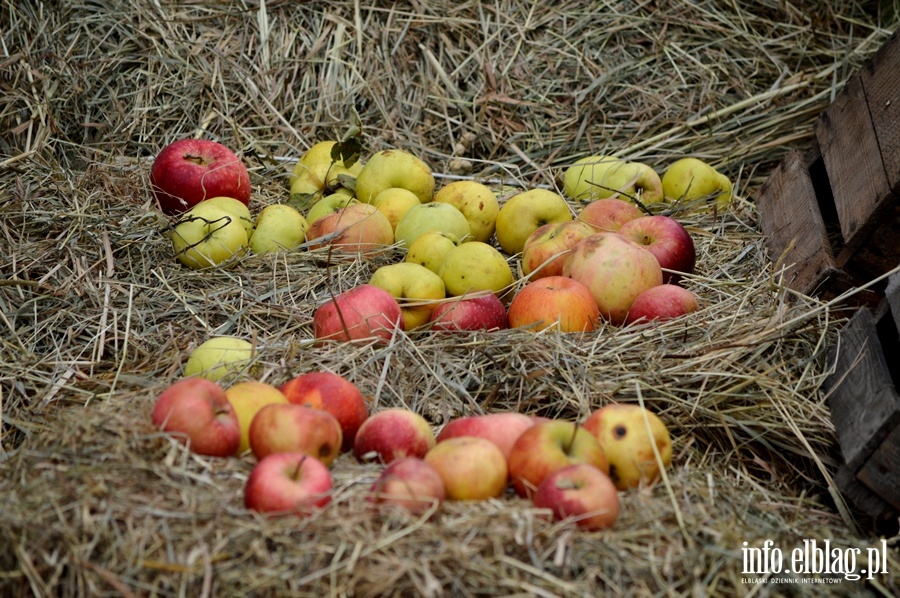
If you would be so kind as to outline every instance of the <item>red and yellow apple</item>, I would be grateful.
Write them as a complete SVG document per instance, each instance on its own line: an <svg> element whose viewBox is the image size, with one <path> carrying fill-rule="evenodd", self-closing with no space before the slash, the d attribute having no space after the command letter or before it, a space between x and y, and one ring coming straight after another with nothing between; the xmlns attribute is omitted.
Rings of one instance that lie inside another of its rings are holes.
<svg viewBox="0 0 900 598"><path fill-rule="evenodd" d="M692 237L682 224L670 216L662 215L651 215L638 218L625 223L619 228L618 233L648 250L656 257L663 271L663 283L678 283L683 274L693 274L697 257Z"/></svg>
<svg viewBox="0 0 900 598"><path fill-rule="evenodd" d="M637 296L626 318L625 324L630 324L641 321L664 321L679 317L699 310L699 304L697 296L691 291L680 286L672 284L663 284L646 290Z"/></svg>
<svg viewBox="0 0 900 598"><path fill-rule="evenodd" d="M415 514L420 514L441 503L447 497L443 480L437 471L422 459L414 457L395 459L384 468L370 489L367 500L377 506L395 506Z"/></svg>
<svg viewBox="0 0 900 598"><path fill-rule="evenodd" d="M390 293L378 287L366 283L339 294L316 309L313 319L313 328L316 341L320 344L326 340L345 341L372 339L383 341L389 341L395 333L395 329L403 330L403 316L400 305Z"/></svg>
<svg viewBox="0 0 900 598"><path fill-rule="evenodd" d="M263 406L253 418L248 431L250 448L258 460L270 454L282 452L301 452L317 459L328 467L339 456L342 445L342 433L340 424L332 414L326 411L287 402L289 403L273 403Z"/></svg>
<svg viewBox="0 0 900 598"><path fill-rule="evenodd" d="M431 329L439 331L457 331L496 330L508 328L507 310L502 301L494 293L484 293L453 298L439 303L432 312L431 319Z"/></svg>
<svg viewBox="0 0 900 598"><path fill-rule="evenodd" d="M239 445L241 436L238 420L233 408L227 399L224 389L216 383L203 378L185 378L174 383L165 389L158 397L152 410L151 419L154 426L173 435L187 444L193 452L203 455L225 457L234 455Z"/></svg>
<svg viewBox="0 0 900 598"><path fill-rule="evenodd" d="M596 232L592 226L579 220L571 220L560 223L553 223L544 225L535 230L526 240L521 254L521 266L523 274L529 275L532 280L543 277L561 275L566 256L573 246L582 239Z"/></svg>
<svg viewBox="0 0 900 598"><path fill-rule="evenodd" d="M343 376L327 371L314 371L295 376L283 384L279 388L289 402L327 411L337 419L342 431L342 451L351 451L358 429L368 416L368 406L364 396L358 386Z"/></svg>
<svg viewBox="0 0 900 598"><path fill-rule="evenodd" d="M536 423L533 417L516 412L494 412L489 414L458 417L447 422L440 431L436 438L438 444L448 439L465 436L483 438L492 442L500 449L506 459L514 444L521 434Z"/></svg>
<svg viewBox="0 0 900 598"><path fill-rule="evenodd" d="M589 288L577 280L562 276L550 276L531 281L521 288L512 299L508 309L508 320L510 328L527 327L535 332L551 327L561 332L592 332L600 320L599 308Z"/></svg>
<svg viewBox="0 0 900 598"><path fill-rule="evenodd" d="M438 473L443 481L447 498L451 500L484 500L501 496L505 491L508 480L507 460L501 450L492 441L479 437L461 436L447 439L431 448L424 457L424 461L433 467Z"/></svg>
<svg viewBox="0 0 900 598"><path fill-rule="evenodd" d="M258 411L267 405L275 403L286 404L288 401L284 394L277 388L261 381L250 380L237 383L226 389L226 397L236 413L240 427L241 437L240 444L235 454L242 454L250 449L249 434L250 425Z"/></svg>
<svg viewBox="0 0 900 598"><path fill-rule="evenodd" d="M548 475L539 485L532 498L534 506L551 510L555 521L572 519L579 528L589 531L596 531L612 527L618 517L620 504L616 486L608 475L593 465L581 463L567 466Z"/></svg>
<svg viewBox="0 0 900 598"><path fill-rule="evenodd" d="M337 251L352 252L365 255L381 250L393 244L394 240L393 228L386 216L371 204L356 203L348 205L316 220L310 226L305 237L311 242L310 249L328 246ZM311 243L318 239L319 243Z"/></svg>
<svg viewBox="0 0 900 598"><path fill-rule="evenodd" d="M537 229L546 224L564 222L573 219L572 213L564 198L557 193L543 188L536 188L513 195L502 204L496 218L495 231L497 240L504 252L510 256L521 252L528 237Z"/></svg>
<svg viewBox="0 0 900 598"><path fill-rule="evenodd" d="M358 430L354 442L353 453L360 462L378 462L386 464L403 457L415 457L422 458L435 444L435 438L430 426L424 418L416 413L405 409L395 408L377 412L369 416Z"/></svg>
<svg viewBox="0 0 900 598"><path fill-rule="evenodd" d="M333 487L331 475L328 467L316 459L302 452L284 452L267 455L255 465L248 478L244 488L244 503L246 508L261 513L281 514L290 513L306 516L329 504Z"/></svg>
<svg viewBox="0 0 900 598"><path fill-rule="evenodd" d="M590 225L598 232L615 232L625 223L631 220L642 217L644 214L636 204L618 198L610 197L592 201L583 207L576 218Z"/></svg>

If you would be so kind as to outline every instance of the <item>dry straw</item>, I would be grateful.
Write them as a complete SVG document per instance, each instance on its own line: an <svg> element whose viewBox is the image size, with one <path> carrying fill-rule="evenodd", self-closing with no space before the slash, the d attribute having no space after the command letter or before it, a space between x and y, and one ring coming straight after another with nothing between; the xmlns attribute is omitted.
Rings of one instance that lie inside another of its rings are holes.
<svg viewBox="0 0 900 598"><path fill-rule="evenodd" d="M0 6L0 525L0 593L7 596L454 595L566 596L663 595L898 594L899 563L893 538L886 577L822 586L744 584L741 547L771 540L785 551L816 538L845 548L873 546L878 540L847 511L830 480L839 458L822 390L827 354L845 314L785 288L766 254L751 198L789 148L808 146L814 120L848 78L887 39L896 23L890 2L725 0L502 2L148 2L37 3L12 0ZM698 242L698 272L685 283L702 298L702 311L672 323L571 335L514 330L488 334L402 334L388 345L310 346L312 310L333 292L352 287L398 256L394 251L370 261L338 259L326 269L323 250L247 257L211 271L189 272L174 261L148 190L149 160L165 144L185 135L220 140L243 154L253 176L254 208L286 199L286 166L314 141L340 136L359 113L367 151L400 146L422 156L444 180L469 177L511 187L554 186L561 168L580 156L615 152L663 167L684 153L708 159L737 182L737 200L724 214L682 217ZM622 495L623 512L614 530L593 534L579 532L516 499L446 505L430 519L369 512L362 498L378 469L341 458L334 470L338 488L333 505L311 519L261 518L242 510L241 491L253 459L200 459L149 426L149 411L157 393L180 374L187 352L214 333L250 338L259 350L254 377L274 383L320 367L344 374L374 398L373 408L401 406L417 410L438 426L453 415L508 410L579 420L609 401L641 402L659 413L675 436L675 461L663 483Z"/></svg>

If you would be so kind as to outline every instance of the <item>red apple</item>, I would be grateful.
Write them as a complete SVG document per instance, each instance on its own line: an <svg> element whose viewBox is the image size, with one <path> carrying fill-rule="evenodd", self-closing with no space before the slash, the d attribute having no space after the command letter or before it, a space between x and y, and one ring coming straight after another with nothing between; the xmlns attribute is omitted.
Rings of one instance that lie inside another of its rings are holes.
<svg viewBox="0 0 900 598"><path fill-rule="evenodd" d="M684 226L672 217L662 215L644 216L624 223L617 233L642 246L654 255L663 270L663 281L667 283L677 283L683 274L690 274L694 272L696 257L695 245L691 236Z"/></svg>
<svg viewBox="0 0 900 598"><path fill-rule="evenodd" d="M635 297L648 288L662 284L662 270L654 255L639 245L616 233L595 233L578 242L567 257L563 274L582 283L590 289L599 308L600 315L616 325L623 324Z"/></svg>
<svg viewBox="0 0 900 598"><path fill-rule="evenodd" d="M551 276L531 281L519 290L507 309L510 328L529 327L536 332L551 327L563 332L586 332L593 331L600 318L599 308L589 288L579 281L563 276Z"/></svg>
<svg viewBox="0 0 900 598"><path fill-rule="evenodd" d="M244 502L246 508L263 513L283 513L292 512L299 515L307 515L327 505L331 501L332 479L328 467L316 459L302 452L283 452L269 455L260 460L251 471L244 488Z"/></svg>
<svg viewBox="0 0 900 598"><path fill-rule="evenodd" d="M523 273L527 275L531 274L531 280L544 277L561 275L566 254L576 243L585 237L596 232L589 224L578 220L571 220L566 222L545 224L537 229L526 239L521 256L521 265Z"/></svg>
<svg viewBox="0 0 900 598"><path fill-rule="evenodd" d="M339 251L369 254L394 244L394 231L389 219L373 205L364 203L350 204L312 222L306 233L306 238L311 242L310 249L331 245L334 251Z"/></svg>
<svg viewBox="0 0 900 598"><path fill-rule="evenodd" d="M435 437L428 422L421 416L409 410L397 408L378 412L368 417L359 429L356 436L353 449L355 457L362 462L372 461L387 464L402 457L415 457L422 458L435 444Z"/></svg>
<svg viewBox="0 0 900 598"><path fill-rule="evenodd" d="M508 325L506 307L494 293L482 295L467 295L442 302L432 311L431 320L432 330L451 331L461 331L506 329Z"/></svg>
<svg viewBox="0 0 900 598"><path fill-rule="evenodd" d="M290 379L279 387L289 402L327 411L337 419L342 428L342 451L351 451L357 431L368 416L368 407L364 396L357 386L342 376L328 371L318 371L303 374Z"/></svg>
<svg viewBox="0 0 900 598"><path fill-rule="evenodd" d="M159 395L152 411L151 417L153 425L176 436L188 444L193 452L204 455L226 457L236 454L241 438L241 433L237 415L228 400L224 389L216 383L203 378L186 378L173 383Z"/></svg>
<svg viewBox="0 0 900 598"><path fill-rule="evenodd" d="M584 207L577 216L577 220L582 221L590 225L598 232L615 232L626 222L642 217L644 214L637 205L631 202L611 197L593 200Z"/></svg>
<svg viewBox="0 0 900 598"><path fill-rule="evenodd" d="M522 433L536 423L533 417L516 412L496 412L487 414L455 418L446 423L437 435L436 442L440 443L445 440L461 436L480 437L491 441L499 448L506 458L515 442Z"/></svg>
<svg viewBox="0 0 900 598"><path fill-rule="evenodd" d="M172 143L161 150L151 166L150 181L154 197L163 212L170 215L181 213L206 199L217 197L230 197L248 205L251 193L250 179L245 165L230 149L219 143L210 140L196 139L183 139Z"/></svg>
<svg viewBox="0 0 900 598"><path fill-rule="evenodd" d="M342 434L340 425L333 415L325 411L291 403L274 403L265 406L258 411L251 422L248 435L251 450L258 460L271 454L281 452L300 452L314 457L329 467L339 454L342 444Z"/></svg>
<svg viewBox="0 0 900 598"><path fill-rule="evenodd" d="M451 500L484 500L501 496L506 488L508 480L507 460L500 449L492 442L484 438L461 436L438 443L425 454L424 460L438 472L444 483L447 498Z"/></svg>
<svg viewBox="0 0 900 598"><path fill-rule="evenodd" d="M421 458L407 457L394 460L384 468L370 490L367 500L376 505L394 505L413 513L422 513L436 504L440 504L446 497L444 483L438 472Z"/></svg>
<svg viewBox="0 0 900 598"><path fill-rule="evenodd" d="M619 501L616 487L607 474L592 465L582 463L568 466L549 474L539 485L532 499L533 503L536 507L550 509L556 521L572 518L578 527L585 530L594 531L611 527L617 518L619 510Z"/></svg>
<svg viewBox="0 0 900 598"><path fill-rule="evenodd" d="M609 471L607 460L598 440L589 432L568 421L556 420L536 424L522 433L511 449L508 460L509 474L514 488L520 496L530 496L544 479L551 473L566 466L578 463L588 463L605 472Z"/></svg>
<svg viewBox="0 0 900 598"><path fill-rule="evenodd" d="M313 320L314 336L319 344L326 340L346 341L368 339L378 339L382 341L388 341L392 338L395 328L403 329L403 321L401 308L398 302L389 292L369 284L362 284L338 295L317 308Z"/></svg>
<svg viewBox="0 0 900 598"><path fill-rule="evenodd" d="M626 319L626 325L639 321L647 321L656 320L663 321L671 319L699 310L699 304L697 296L691 291L675 284L664 284L645 290L634 301Z"/></svg>

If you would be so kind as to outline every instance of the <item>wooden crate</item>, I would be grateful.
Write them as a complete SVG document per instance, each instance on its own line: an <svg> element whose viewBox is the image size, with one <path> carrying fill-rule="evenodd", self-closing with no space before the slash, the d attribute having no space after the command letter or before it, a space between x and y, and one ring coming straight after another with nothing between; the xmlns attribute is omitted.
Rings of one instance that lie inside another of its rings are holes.
<svg viewBox="0 0 900 598"><path fill-rule="evenodd" d="M786 266L786 284L797 291L828 300L851 288L861 286L890 271L900 263L900 34L899 30L847 84L816 121L814 147L806 153L795 151L773 172L761 189L756 201L770 257L776 264ZM854 303L875 306L884 288L883 284L854 296Z"/></svg>
<svg viewBox="0 0 900 598"><path fill-rule="evenodd" d="M830 363L833 370L824 385L844 463L834 478L843 495L860 511L878 521L894 520L900 512L900 393L898 389L900 372L900 274L892 274L885 290L885 297L875 310L861 307L839 333L837 343L831 352Z"/></svg>

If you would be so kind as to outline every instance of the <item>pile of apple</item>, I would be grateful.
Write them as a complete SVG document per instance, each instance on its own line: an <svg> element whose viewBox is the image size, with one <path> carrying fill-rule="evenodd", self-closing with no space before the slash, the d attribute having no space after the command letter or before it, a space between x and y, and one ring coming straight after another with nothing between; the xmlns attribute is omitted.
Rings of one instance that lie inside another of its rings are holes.
<svg viewBox="0 0 900 598"><path fill-rule="evenodd" d="M723 209L731 199L732 186L728 178L697 158L681 158L670 165L661 177L647 164L600 155L580 159L562 172L561 193L541 188L518 191L501 202L490 187L473 180L453 181L438 188L431 168L414 154L395 148L374 153L364 162L348 154L343 142L319 141L301 156L291 171L290 200L266 206L254 219L249 211L250 185L246 168L231 150L215 142L188 138L167 146L153 162L151 182L156 199L164 213L178 217L170 232L176 258L191 268L211 267L248 249L260 253L305 247L368 256L388 248L401 248L403 260L379 267L367 283L338 295L315 313L314 332L317 339L344 340L391 336L397 327L408 331L419 328L462 330L526 327L536 331L551 327L564 332L593 330L602 321L621 326L640 320L665 320L699 309L698 297L678 284L682 275L693 273L697 255L691 235L674 217L653 212L676 204L698 210Z"/></svg>
<svg viewBox="0 0 900 598"><path fill-rule="evenodd" d="M329 503L335 488L331 472L342 452L351 453L358 461L383 465L365 500L375 508L396 507L418 514L436 510L444 500L482 500L502 498L510 488L519 496L531 500L536 507L550 510L556 520L571 518L581 529L594 530L611 527L619 514L619 491L654 483L672 460L672 442L664 423L651 411L633 404L609 404L593 412L582 424L504 412L450 419L436 435L426 420L410 410L394 408L369 414L367 402L359 388L341 375L319 370L295 376L278 387L256 380L241 381L224 388L221 377L239 370L249 357L244 347L229 337L217 337L198 347L188 360L184 376L160 393L152 411L152 424L184 442L197 454L226 458L252 453L257 460L244 486L244 507L263 513L311 514Z"/></svg>

